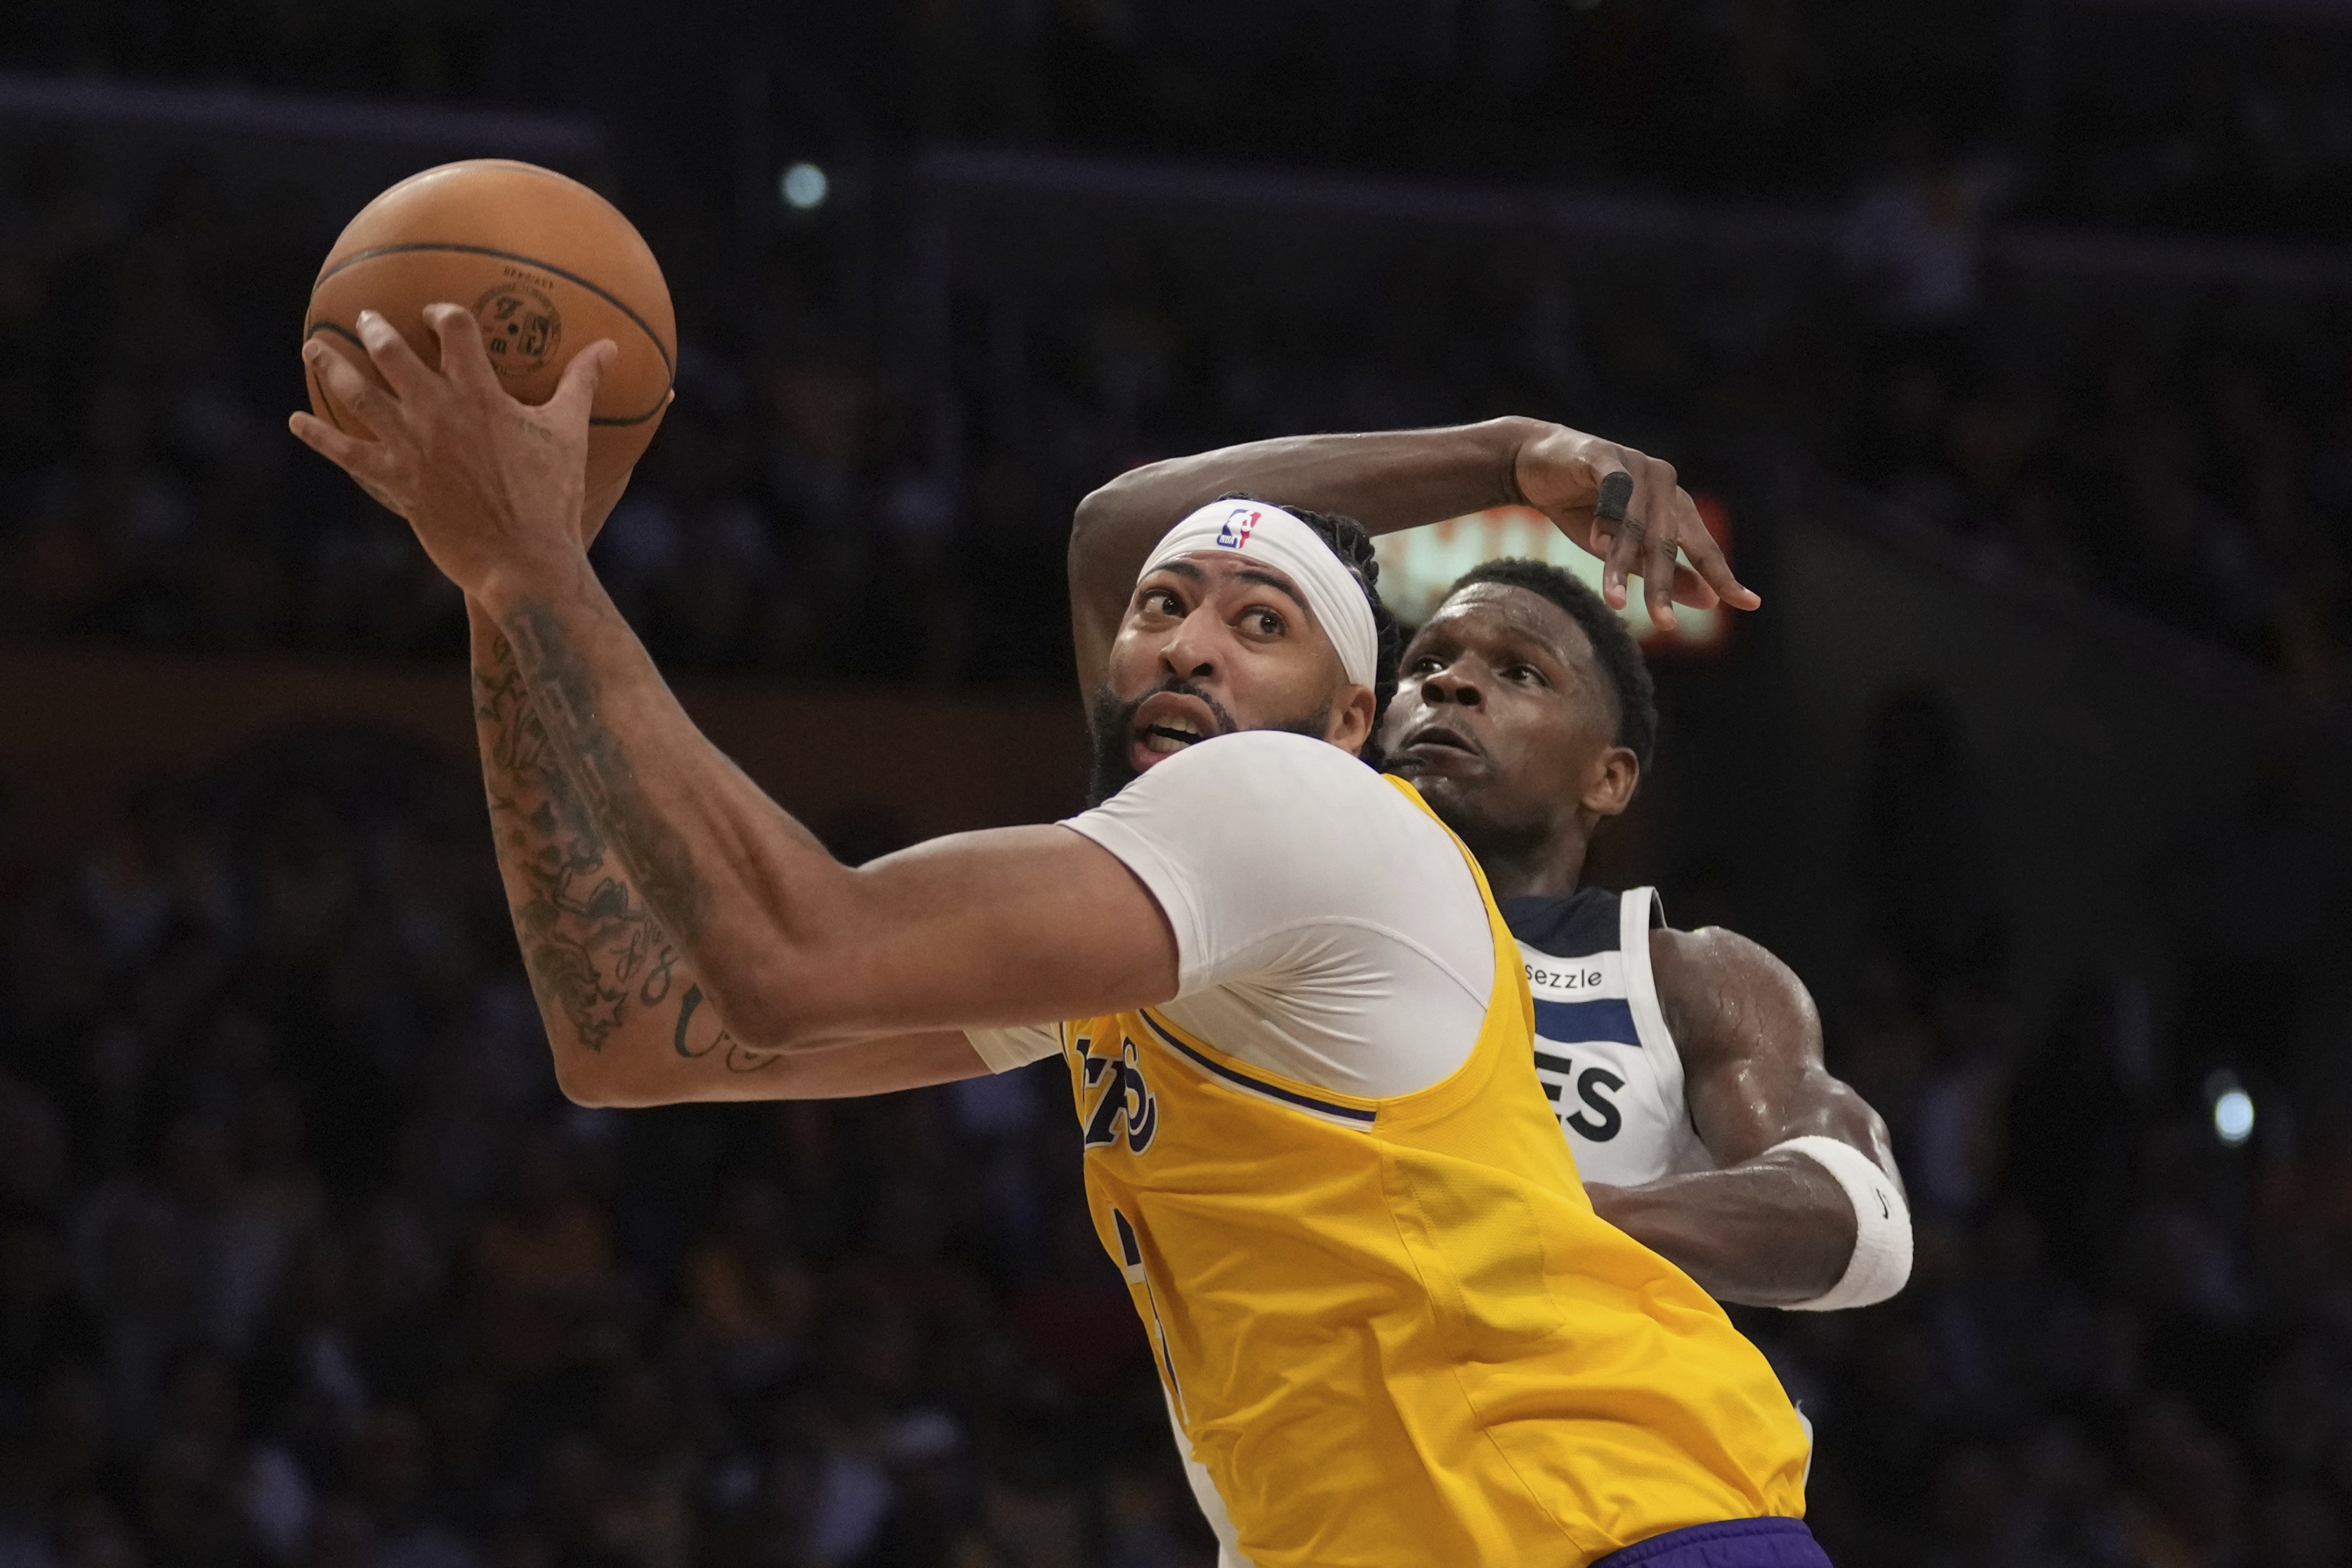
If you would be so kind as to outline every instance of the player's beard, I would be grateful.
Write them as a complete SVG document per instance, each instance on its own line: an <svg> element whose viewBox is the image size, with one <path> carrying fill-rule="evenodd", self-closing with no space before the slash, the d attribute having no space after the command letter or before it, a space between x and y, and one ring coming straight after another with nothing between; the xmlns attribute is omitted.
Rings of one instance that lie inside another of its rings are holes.
<svg viewBox="0 0 2352 1568"><path fill-rule="evenodd" d="M1107 683L1097 688L1089 706L1089 721L1092 758L1087 798L1089 808L1103 804L1139 776L1131 758L1134 717L1145 700L1162 692L1184 695L1199 700L1211 710L1217 727L1214 732L1192 745L1241 729L1228 711L1204 690L1181 678L1170 677L1129 700L1119 700ZM1328 739L1331 702L1328 700L1313 713L1294 721L1258 725L1255 729L1302 734L1319 741Z"/></svg>

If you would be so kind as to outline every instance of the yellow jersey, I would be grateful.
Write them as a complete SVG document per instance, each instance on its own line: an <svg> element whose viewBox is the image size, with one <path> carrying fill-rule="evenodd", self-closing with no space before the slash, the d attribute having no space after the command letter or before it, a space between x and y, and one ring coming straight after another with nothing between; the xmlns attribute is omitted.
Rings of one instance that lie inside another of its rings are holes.
<svg viewBox="0 0 2352 1568"><path fill-rule="evenodd" d="M1643 1539L1691 1524L1768 1515L1801 1517L1809 1439L1774 1373L1715 1302L1680 1270L1594 1214L1533 1068L1531 1004L1517 945L1465 847L1492 931L1495 973L1483 1026L1468 1058L1439 1083L1392 1099L1355 1099L1243 1063L1150 1009L1066 1023L1060 1033L1084 1135L1087 1189L1101 1240L1125 1274L1183 1433L1227 1505L1242 1552L1261 1568L1486 1563L1581 1565ZM1417 808L1429 812L1410 784L1389 779Z"/></svg>

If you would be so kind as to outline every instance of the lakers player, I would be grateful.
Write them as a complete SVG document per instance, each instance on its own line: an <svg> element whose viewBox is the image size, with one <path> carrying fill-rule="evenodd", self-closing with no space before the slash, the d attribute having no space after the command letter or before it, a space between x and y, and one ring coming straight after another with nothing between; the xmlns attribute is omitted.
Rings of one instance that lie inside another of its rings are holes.
<svg viewBox="0 0 2352 1568"><path fill-rule="evenodd" d="M1592 1213L1533 1069L1523 968L1475 862L1412 789L1362 765L1393 676L1359 532L1265 506L1214 505L1178 520L1145 559L1107 655L1098 715L1133 782L1069 823L939 839L856 870L841 866L710 746L681 711L586 564L581 531L587 411L609 344L583 351L543 408L507 398L464 309L431 307L441 367L427 369L380 318L362 316L360 336L390 388L380 392L331 354L310 362L377 437L364 442L300 414L294 431L408 519L434 562L466 593L516 682L478 704L493 797L520 772L546 795L505 824L502 854L524 950L559 1054L669 1048L709 1081L773 1060L858 1055L920 1079L961 1038L984 1057L1017 1053L1047 1016L1069 1074L1097 1228L1126 1277L1187 1435L1230 1506L1241 1549L1256 1563L1822 1564L1799 1516L1806 1436L1768 1366L1690 1279ZM741 1060L693 1033L698 1014L723 1021Z"/></svg>
<svg viewBox="0 0 2352 1568"><path fill-rule="evenodd" d="M1533 562L1502 562L1472 571L1458 583L1403 653L1400 690L1381 736L1387 762L1476 854L1518 942L1535 1004L1535 1063L1598 1211L1678 1264L1721 1300L1818 1310L1869 1305L1898 1291L1910 1270L1909 1219L1882 1120L1824 1068L1819 1019L1801 981L1764 948L1727 931L1667 930L1652 889L1615 893L1580 885L1593 830L1631 804L1657 729L1651 681L1630 632L1600 596L1565 572ZM1226 490L1349 514L1379 533L1509 504L1535 504L1606 563L1603 589L1622 602L1628 574L1643 574L1652 616L1671 624L1673 597L1753 605L1666 465L1620 446L1538 420L1502 419L1451 429L1275 439L1150 465L1120 477L1081 504L1069 557L1083 685L1091 686L1132 564L1169 518ZM1595 516L1602 479L1615 471L1637 481L1622 517Z"/></svg>

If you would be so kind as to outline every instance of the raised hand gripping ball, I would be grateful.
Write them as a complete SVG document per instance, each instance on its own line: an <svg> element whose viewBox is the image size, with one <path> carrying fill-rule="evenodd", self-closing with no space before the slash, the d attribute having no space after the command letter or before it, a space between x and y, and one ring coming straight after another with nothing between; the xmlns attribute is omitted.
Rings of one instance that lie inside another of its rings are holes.
<svg viewBox="0 0 2352 1568"><path fill-rule="evenodd" d="M438 365L438 344L421 320L425 306L446 300L472 310L490 359L511 395L534 405L551 397L572 353L603 338L614 340L619 351L599 384L592 416L587 478L589 498L616 493L658 426L676 375L676 329L671 300L657 261L634 226L604 198L571 178L520 162L484 159L441 165L410 176L368 203L340 236L314 282L305 327L383 384L355 334L361 310L373 308L395 328L427 364ZM364 423L336 402L315 373L307 377L313 412L351 434L369 435Z"/></svg>

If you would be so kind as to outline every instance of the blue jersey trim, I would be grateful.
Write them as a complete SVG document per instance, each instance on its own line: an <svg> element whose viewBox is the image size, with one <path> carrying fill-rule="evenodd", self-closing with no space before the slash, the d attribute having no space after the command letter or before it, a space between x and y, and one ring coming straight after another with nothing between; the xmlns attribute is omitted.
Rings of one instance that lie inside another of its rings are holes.
<svg viewBox="0 0 2352 1568"><path fill-rule="evenodd" d="M1534 1000L1534 1031L1538 1037L1561 1044L1603 1041L1638 1046L1642 1044L1629 1000L1622 998L1603 998L1580 1002Z"/></svg>
<svg viewBox="0 0 2352 1568"><path fill-rule="evenodd" d="M1369 1126L1375 1122L1378 1111L1324 1101L1258 1079L1217 1062L1181 1040L1146 1012L1139 1016L1165 1043L1204 1069L1223 1079L1255 1092L1315 1112Z"/></svg>
<svg viewBox="0 0 2352 1568"><path fill-rule="evenodd" d="M1497 907L1517 940L1555 957L1582 956L1598 952L1617 950L1621 946L1619 924L1619 894L1597 888L1585 888L1565 896L1528 896L1502 900Z"/></svg>

